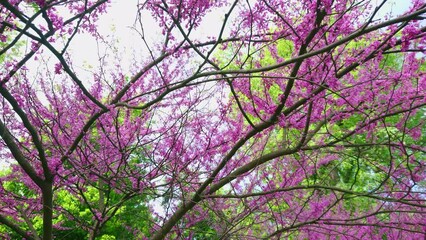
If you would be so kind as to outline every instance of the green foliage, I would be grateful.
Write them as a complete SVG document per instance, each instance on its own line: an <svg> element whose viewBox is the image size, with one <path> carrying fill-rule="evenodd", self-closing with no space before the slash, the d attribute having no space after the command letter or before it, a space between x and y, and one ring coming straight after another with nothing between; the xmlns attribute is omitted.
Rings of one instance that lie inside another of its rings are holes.
<svg viewBox="0 0 426 240"><path fill-rule="evenodd" d="M142 236L148 236L151 223L151 216L148 208L146 205L147 198L143 195L139 195L125 202L124 205L119 208L116 213L103 227L99 233L97 239L138 239ZM61 206L87 226L93 226L94 222L93 215L88 207L67 191L59 191L57 199L57 205ZM77 226L76 221L61 214L57 221L63 223L60 225L68 230L56 230L55 235L56 236L61 239L80 239L87 238L89 232ZM88 187L85 192L85 196L90 203L95 207L99 202L99 190L93 187ZM117 202L120 198L120 196L112 191L108 200L112 202ZM128 229L132 229L141 236L136 235Z"/></svg>
<svg viewBox="0 0 426 240"><path fill-rule="evenodd" d="M103 227L99 233L97 239L107 240L112 239L140 239L144 236L150 236L149 230L152 226L153 219L146 204L148 200L146 195L141 194L134 197L127 201L118 209L116 213ZM55 194L55 205L61 207L67 214L56 212L56 216L53 223L61 228L54 228L53 233L56 239L66 240L83 239L87 239L89 235L88 230L80 226L94 226L94 220L93 215L88 206L83 202L66 190L57 190ZM22 197L29 198L33 198L37 196L35 192L19 181L3 181L2 183L5 190ZM86 187L84 195L89 203L94 207L99 207L99 190L94 187ZM30 220L36 231L40 234L42 231L42 219L40 215L33 215ZM21 237L3 225L0 225L0 233L6 233L13 239L18 239ZM120 200L120 195L114 192L111 192L108 199L111 206ZM28 231L27 224L9 219ZM11 173L9 168L0 172L0 176L4 176ZM21 206L25 209L29 206Z"/></svg>
<svg viewBox="0 0 426 240"><path fill-rule="evenodd" d="M149 231L152 226L152 217L150 213L149 208L145 204L147 200L146 196L142 195L133 198L126 202L120 209L117 213L115 217L108 222L102 230L100 235L102 236L107 235L114 236L118 239L140 239L144 236L148 236L150 235ZM129 231L129 229L135 230L136 235L132 232Z"/></svg>
<svg viewBox="0 0 426 240"><path fill-rule="evenodd" d="M283 39L278 39L273 44L266 46L247 55L247 49L242 50L240 47L236 47L229 43L227 45L227 50L216 52L216 58L219 66L224 70L251 69L257 67L264 67L276 64L278 60L282 60L290 58L294 51L294 45L292 41ZM260 75L252 75L248 80L250 83L250 89L251 95L247 96L239 92L237 94L238 101L245 103L251 102L254 95L265 99L270 98L272 102L279 103L279 97L282 93L281 87L272 81L268 81L268 76L262 74ZM247 113L249 120L255 124L261 121L258 117ZM235 111L233 112L238 112L236 104L234 105ZM259 112L259 114L263 114L263 112Z"/></svg>
<svg viewBox="0 0 426 240"><path fill-rule="evenodd" d="M214 228L211 227L211 225L210 221L206 220L204 220L199 222L192 227L189 232L192 234L192 239L197 240L209 240L220 239L220 237Z"/></svg>
<svg viewBox="0 0 426 240"><path fill-rule="evenodd" d="M17 56L19 56L23 52L21 48L25 46L25 42L23 41L19 41L13 45L13 47L8 50L7 54L1 54L0 57L0 63L4 63L3 62L8 60L13 59ZM5 42L1 42L0 40L0 49L4 49L16 36L16 34L7 33L9 34L7 35L6 36L7 40Z"/></svg>

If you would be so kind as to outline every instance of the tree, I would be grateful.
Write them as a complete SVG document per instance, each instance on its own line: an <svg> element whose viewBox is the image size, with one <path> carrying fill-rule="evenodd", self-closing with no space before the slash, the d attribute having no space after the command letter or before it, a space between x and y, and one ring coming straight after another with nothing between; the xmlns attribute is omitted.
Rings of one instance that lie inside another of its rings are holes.
<svg viewBox="0 0 426 240"><path fill-rule="evenodd" d="M0 82L1 106L0 130L2 158L11 162L11 170L0 178L0 228L27 239L51 239L65 234L68 226L87 230L87 238L94 239L110 233L109 227L120 218L124 206L143 212L141 219L123 220L124 224L142 223L150 226L149 234L144 227L135 237L168 238L245 238L321 238L325 237L398 239L402 237L419 238L425 237L425 126L426 83L424 53L426 30L422 23L426 10L426 2L414 0L408 11L400 16L379 17L386 1L373 6L373 1L340 0L266 1L211 1L195 0L138 2L134 29L140 34L146 54L137 54L134 59L100 58L99 68L93 68L89 79L76 67L71 45L77 34L88 33L110 54L116 44L97 30L97 19L107 12L110 4L107 0L89 1L12 1L0 0L1 40L2 69ZM206 40L196 34L203 26L203 17L225 11L217 34ZM153 17L162 31L162 39L151 43L146 35L149 30L144 20L147 13ZM10 53L24 41L31 47L21 54ZM120 66L125 60L133 63L128 73ZM71 207L67 198L79 199L81 206ZM88 215L77 214L81 207L88 210Z"/></svg>

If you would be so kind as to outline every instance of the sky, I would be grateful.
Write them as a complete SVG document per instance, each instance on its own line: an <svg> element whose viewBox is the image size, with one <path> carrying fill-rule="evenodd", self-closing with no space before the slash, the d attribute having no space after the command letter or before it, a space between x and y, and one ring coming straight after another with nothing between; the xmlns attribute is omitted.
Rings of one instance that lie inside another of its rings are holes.
<svg viewBox="0 0 426 240"><path fill-rule="evenodd" d="M149 54L141 45L138 33L131 29L136 19L136 1L123 1L113 0L107 14L101 16L99 23L99 31L111 38L116 38L120 47L124 54L123 57L131 57L133 51L143 54ZM70 47L77 53L76 59L79 65L83 66L89 64L95 67L98 62L98 52L96 42L90 37L86 35L79 35ZM198 30L192 36L199 38L206 38L207 35L214 36L218 34L223 17L226 9L220 9L207 14ZM409 0L395 0L388 1L377 15L377 18L383 18L384 14L390 12L394 15L400 14L407 10L410 2ZM145 12L142 17L148 42L152 43L157 40L161 33L154 19ZM373 0L377 4L381 2L380 0Z"/></svg>

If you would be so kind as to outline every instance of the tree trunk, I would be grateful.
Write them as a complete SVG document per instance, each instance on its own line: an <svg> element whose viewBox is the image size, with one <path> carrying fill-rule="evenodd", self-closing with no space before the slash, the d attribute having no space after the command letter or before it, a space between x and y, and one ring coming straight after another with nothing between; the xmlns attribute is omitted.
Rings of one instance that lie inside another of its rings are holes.
<svg viewBox="0 0 426 240"><path fill-rule="evenodd" d="M53 218L53 194L52 183L45 183L45 184L42 189L43 210L43 240L51 240L52 238Z"/></svg>

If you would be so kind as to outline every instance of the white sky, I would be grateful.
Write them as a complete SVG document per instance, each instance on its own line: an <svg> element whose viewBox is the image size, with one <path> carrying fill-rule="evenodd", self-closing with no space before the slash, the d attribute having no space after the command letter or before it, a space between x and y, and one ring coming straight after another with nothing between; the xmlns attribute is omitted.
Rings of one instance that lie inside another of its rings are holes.
<svg viewBox="0 0 426 240"><path fill-rule="evenodd" d="M136 32L131 29L136 19L136 1L123 1L113 0L107 14L101 16L99 23L99 29L101 33L111 38L115 38L119 40L119 45L124 53L123 64L126 64L125 60L126 56L132 58L132 51L138 52L142 54L147 54L146 50L141 44L140 38ZM95 66L98 62L98 54L96 44L92 37L85 35L81 35L76 37L71 46L76 55L75 60L78 65L82 65L89 64ZM201 26L191 35L200 38L206 38L208 35L216 37L219 32L220 28L226 9L220 9L207 14ZM386 3L382 10L378 13L377 18L382 18L384 14L390 12L394 15L400 14L408 9L410 2L409 0L393 0ZM161 33L154 19L146 13L142 16L146 34L150 43L158 40ZM377 5L382 0L375 0Z"/></svg>

